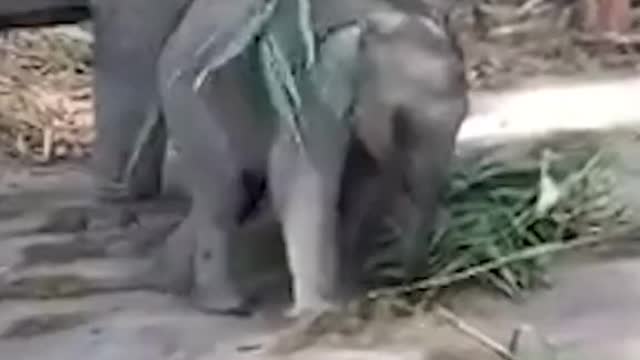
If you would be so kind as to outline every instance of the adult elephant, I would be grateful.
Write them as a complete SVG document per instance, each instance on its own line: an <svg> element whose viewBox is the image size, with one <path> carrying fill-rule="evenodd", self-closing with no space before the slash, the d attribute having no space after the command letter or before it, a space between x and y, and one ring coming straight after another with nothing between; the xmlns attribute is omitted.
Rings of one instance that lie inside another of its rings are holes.
<svg viewBox="0 0 640 360"><path fill-rule="evenodd" d="M79 22L91 18L94 24L94 78L95 112L97 136L93 154L97 186L97 198L104 201L139 200L157 196L162 190L162 175L167 139L166 129L160 107L157 86L157 62L167 38L178 24L184 11L193 0L19 0L0 0L0 30L12 27L30 27Z"/></svg>
<svg viewBox="0 0 640 360"><path fill-rule="evenodd" d="M184 12L193 0L0 0L0 31L16 27L30 27L77 23L89 19L93 21L94 41L94 81L97 139L93 153L93 162L97 183L98 197L102 205L156 197L160 192L162 187L162 171L166 147L166 128L161 109L157 83L157 62L161 55L165 42L180 22ZM144 274L140 277L126 281L125 287L157 288L174 290L185 285L178 283L167 284L167 279L157 279L156 274ZM62 216L54 215L46 229L69 229L69 224L76 229L89 212L84 210L67 212ZM245 238L252 238L259 234L271 238L279 237L270 215L259 219L243 233ZM243 179L248 190L261 192L263 184L250 176ZM255 197L250 195L246 211L240 211L239 218L245 218L243 214L252 210L251 199ZM274 253L272 242L266 241L264 248L269 248L268 253ZM249 254L247 261L252 263L249 272L256 263Z"/></svg>

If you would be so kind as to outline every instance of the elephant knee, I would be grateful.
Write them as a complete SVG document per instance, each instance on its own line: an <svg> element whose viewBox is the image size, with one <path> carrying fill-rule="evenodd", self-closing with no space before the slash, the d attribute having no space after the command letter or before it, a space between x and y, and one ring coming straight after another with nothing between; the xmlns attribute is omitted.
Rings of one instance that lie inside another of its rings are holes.
<svg viewBox="0 0 640 360"><path fill-rule="evenodd" d="M182 56L185 52L178 46L173 46L170 41L158 59L157 72L158 83L160 88L159 90L162 97L170 96L173 91L175 91L176 85L187 85L194 80L196 71L195 66L195 61L186 56ZM185 91L183 89L179 91Z"/></svg>

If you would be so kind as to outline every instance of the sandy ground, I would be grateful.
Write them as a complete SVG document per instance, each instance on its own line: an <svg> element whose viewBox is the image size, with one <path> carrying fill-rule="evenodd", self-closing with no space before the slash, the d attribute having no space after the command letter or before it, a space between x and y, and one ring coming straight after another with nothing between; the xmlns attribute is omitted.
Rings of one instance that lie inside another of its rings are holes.
<svg viewBox="0 0 640 360"><path fill-rule="evenodd" d="M278 327L269 318L239 319L203 315L192 310L177 298L141 291L128 291L69 299L0 301L0 359L25 360L119 360L123 359L150 360L232 359L237 357L268 358L252 351L252 345ZM554 287L533 294L525 302L515 303L476 290L457 296L449 305L463 318L505 344L514 327L529 322L542 331L564 359L598 360L608 358L619 360L640 359L640 244L629 238L617 251L603 249L578 261L566 262L553 271ZM546 136L556 130L600 130L623 125L631 128L611 135L588 136L576 135L571 141L595 141L620 149L622 155L620 196L640 208L640 196L633 186L640 173L640 165L637 161L640 150L635 129L640 129L640 109L637 105L640 76L597 81L567 80L560 82L546 79L530 83L512 91L473 94L473 110L460 135L461 154L504 140L517 138L520 144L510 146L506 153L516 159L533 134ZM41 225L45 215L59 206L88 203L89 178L84 167L71 164L35 169L7 160L2 162L0 182L0 280L29 275L42 278L56 274L79 274L96 281L125 278L141 266L144 260L113 255L108 257L88 251L73 258L59 258L70 241L79 240L75 234L33 234L32 230ZM499 359L484 348L426 314L412 318L376 324L356 335L334 337L299 352L273 358L310 359L425 359L436 360L475 359ZM29 267L19 265L25 260L40 259Z"/></svg>

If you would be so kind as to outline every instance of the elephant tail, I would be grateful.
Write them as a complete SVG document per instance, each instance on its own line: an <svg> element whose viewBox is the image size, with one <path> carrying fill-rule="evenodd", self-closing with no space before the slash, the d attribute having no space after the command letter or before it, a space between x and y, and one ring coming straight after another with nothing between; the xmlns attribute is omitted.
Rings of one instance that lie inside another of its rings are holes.
<svg viewBox="0 0 640 360"><path fill-rule="evenodd" d="M0 30L7 29L13 27L28 27L49 26L63 24L71 24L90 19L90 0L11 0L0 2Z"/></svg>

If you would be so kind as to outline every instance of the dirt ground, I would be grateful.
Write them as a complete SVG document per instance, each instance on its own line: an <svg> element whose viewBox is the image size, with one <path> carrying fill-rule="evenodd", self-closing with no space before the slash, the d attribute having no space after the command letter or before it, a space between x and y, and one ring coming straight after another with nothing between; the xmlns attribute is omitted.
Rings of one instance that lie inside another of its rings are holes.
<svg viewBox="0 0 640 360"><path fill-rule="evenodd" d="M100 292L89 296L20 299L20 287L41 287L43 296L119 283L146 264L144 258L132 256L115 231L107 227L90 234L40 231L47 215L64 206L89 204L90 182L85 161L64 161L47 165L36 165L4 156L0 160L0 286L0 348L1 358L24 360L136 359L143 360L205 360L242 358L275 359L380 359L425 360L500 359L496 355L431 312L405 318L387 317L322 336L298 352L270 355L262 353L259 345L283 328L283 323L268 316L240 319L202 315L177 298L145 291ZM459 137L461 156L506 141L496 154L518 161L534 141L533 134L547 140L558 130L589 130L553 139L567 147L594 142L620 153L618 196L640 214L640 193L636 190L640 175L640 113L635 94L640 93L640 78L635 45L596 46L583 45L578 35L564 31L566 19L561 8L508 18L510 12L488 1L489 25L483 32L462 19L467 28L462 37L473 87L472 110ZM560 360L638 359L640 355L640 256L640 243L633 237L565 257L552 269L552 287L535 292L518 303L478 289L465 289L442 302L464 320L506 346L514 329L523 324L532 324L546 337ZM42 118L59 116L81 129L78 142L83 148L92 138L83 131L92 127L86 111L90 100L85 91L90 70L82 70L70 85L48 77L46 91L61 92L63 111L38 111L23 129L40 135L29 135L23 143L13 140L17 133L5 130L5 142L11 154L43 153L44 138L53 121ZM19 62L20 72L33 71L42 76L51 74L32 64L33 52L29 61L0 60L3 76ZM149 220L149 225L173 221L177 214L160 208ZM0 80L0 87L9 86L0 96L11 103L13 82ZM141 239L141 250L157 239ZM74 157L73 145L61 157ZM524 360L552 359L544 355ZM22 109L29 109L30 96ZM625 125L624 130L607 131ZM10 284L18 290L6 291Z"/></svg>

